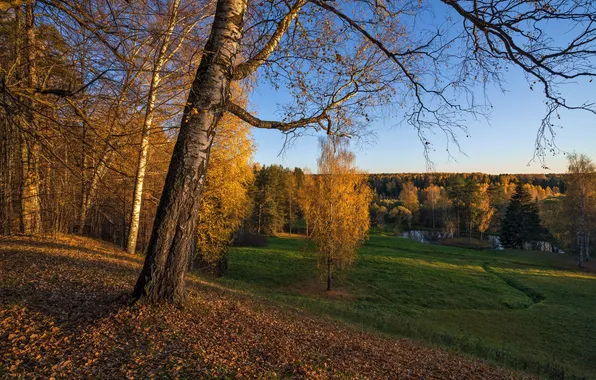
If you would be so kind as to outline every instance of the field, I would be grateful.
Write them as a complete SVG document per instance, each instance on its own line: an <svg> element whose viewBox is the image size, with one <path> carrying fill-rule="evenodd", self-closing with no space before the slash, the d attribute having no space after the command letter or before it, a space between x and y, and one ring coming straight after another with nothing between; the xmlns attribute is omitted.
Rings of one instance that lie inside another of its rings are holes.
<svg viewBox="0 0 596 380"><path fill-rule="evenodd" d="M482 251L418 243L404 239L376 235L362 248L352 270L340 277L335 291L326 292L324 282L316 272L316 257L306 249L305 241L295 237L271 238L269 246L262 248L235 247L230 256L230 270L227 276L216 281L221 285L246 291L252 295L291 308L302 309L333 320L340 320L363 329L400 337L407 337L488 359L501 365L517 368L548 378L594 377L596 373L596 275L587 271L578 271L569 257L543 252L517 251Z"/></svg>

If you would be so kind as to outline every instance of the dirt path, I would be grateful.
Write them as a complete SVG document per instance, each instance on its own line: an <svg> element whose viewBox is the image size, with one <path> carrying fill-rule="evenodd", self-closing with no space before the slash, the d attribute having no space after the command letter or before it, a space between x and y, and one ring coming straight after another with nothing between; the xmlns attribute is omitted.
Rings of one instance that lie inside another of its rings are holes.
<svg viewBox="0 0 596 380"><path fill-rule="evenodd" d="M299 313L283 312L267 304L249 301L244 297L235 297L200 285L199 281L189 281L190 294L187 306L182 310L168 306L152 307L138 303L131 307L127 293L134 283L142 261L140 257L125 254L103 243L78 237L63 237L56 241L21 238L0 238L0 377L113 378L210 378L361 378L502 379L521 378L520 374L438 349L428 348L408 340L394 340L359 332Z"/></svg>

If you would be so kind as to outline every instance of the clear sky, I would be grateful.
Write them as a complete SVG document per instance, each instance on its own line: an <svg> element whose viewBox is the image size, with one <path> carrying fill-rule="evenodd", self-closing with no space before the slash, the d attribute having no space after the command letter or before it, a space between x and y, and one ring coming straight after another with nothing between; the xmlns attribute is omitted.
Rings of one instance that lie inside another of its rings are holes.
<svg viewBox="0 0 596 380"><path fill-rule="evenodd" d="M551 170L542 169L540 161L529 162L533 156L536 133L545 110L543 93L539 90L531 91L520 70L508 71L504 85L508 92L504 94L498 88L489 88L488 95L493 107L489 121L469 122L470 138L460 134L460 144L465 155L452 150L455 160L446 154L446 141L438 133L432 140L435 149L431 157L435 164L435 170L441 172L529 173L555 173L564 172L566 167L565 156L561 153L547 158L546 164ZM384 118L373 122L370 127L377 137L355 147L358 167L372 173L387 172L426 172L422 146L414 129L407 125L399 125L399 119ZM315 170L318 153L318 141L316 136L302 136L283 152L284 135L277 131L254 129L253 135L257 148L254 160L262 164L279 164L289 167L300 167ZM557 133L556 142L561 151L584 153L596 160L596 116L582 111L562 113L559 123L563 128ZM287 97L282 90L276 91L266 85L260 85L250 97L250 109L257 112L262 119L279 119L278 107ZM564 88L568 99L581 103L588 101L596 102L596 80L592 84L583 79L582 83L569 84Z"/></svg>

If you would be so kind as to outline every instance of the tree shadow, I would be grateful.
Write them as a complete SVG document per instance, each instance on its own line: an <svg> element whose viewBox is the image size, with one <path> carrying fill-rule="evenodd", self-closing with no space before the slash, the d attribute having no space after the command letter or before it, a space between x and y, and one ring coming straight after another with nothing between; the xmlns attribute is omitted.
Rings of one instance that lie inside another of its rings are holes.
<svg viewBox="0 0 596 380"><path fill-rule="evenodd" d="M0 307L7 308L14 306L24 307L33 312L41 313L49 317L62 328L75 329L83 329L99 320L132 304L133 300L130 294L135 277L138 273L140 265L138 261L127 261L111 260L105 253L95 256L97 252L92 249L80 248L64 244L34 241L29 242L18 240L9 242L3 238L0 242ZM54 249L74 251L67 255L57 255L47 249ZM83 254L78 256L75 251L94 254L93 259Z"/></svg>
<svg viewBox="0 0 596 380"><path fill-rule="evenodd" d="M113 250L105 248L91 248L78 245L71 245L64 243L52 241L37 240L20 238L0 237L0 247L4 245L8 245L25 250L31 251L32 246L41 250L52 250L67 251L71 253L85 253L104 256L110 258L115 258L119 260L127 261L133 263L142 263L144 257L128 254L123 252L120 254L113 253Z"/></svg>

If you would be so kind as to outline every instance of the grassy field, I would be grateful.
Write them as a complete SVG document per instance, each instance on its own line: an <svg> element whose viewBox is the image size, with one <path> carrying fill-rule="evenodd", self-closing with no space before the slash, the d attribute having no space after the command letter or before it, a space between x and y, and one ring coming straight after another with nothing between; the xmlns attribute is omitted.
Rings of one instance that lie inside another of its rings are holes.
<svg viewBox="0 0 596 380"><path fill-rule="evenodd" d="M324 282L316 270L316 257L307 251L304 240L289 237L271 238L269 246L264 248L233 248L230 258L230 272L218 283L233 288L240 289L283 305L303 309L316 314L344 321L362 328L392 335L409 337L451 348L550 378L596 377L596 274L577 271L568 257L542 252L518 251L482 251L418 243L404 239L378 235L372 237L361 250L352 270L337 279L337 291L326 292Z"/></svg>

